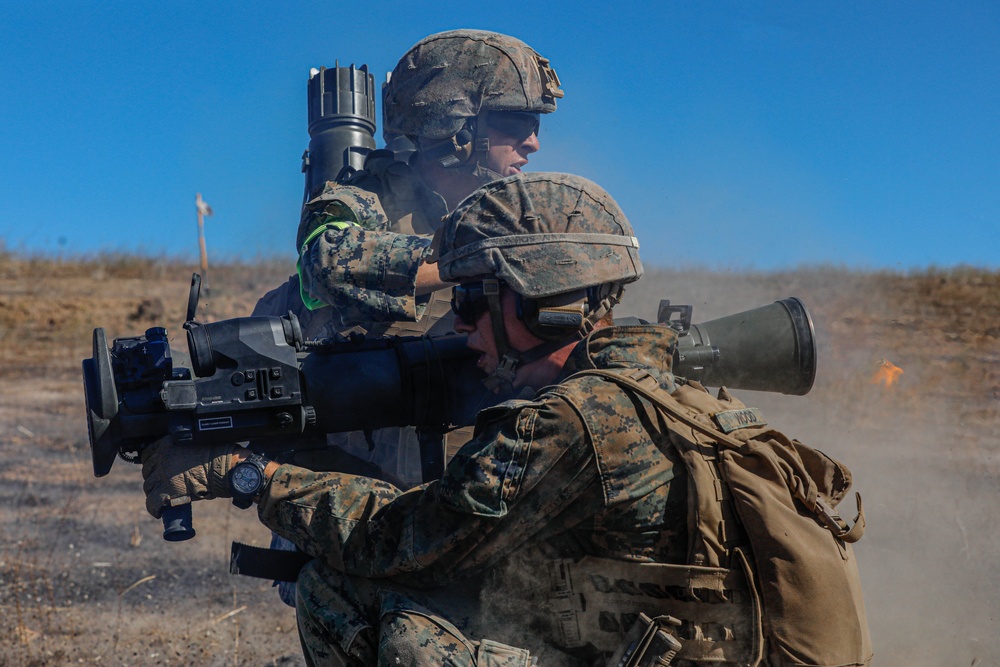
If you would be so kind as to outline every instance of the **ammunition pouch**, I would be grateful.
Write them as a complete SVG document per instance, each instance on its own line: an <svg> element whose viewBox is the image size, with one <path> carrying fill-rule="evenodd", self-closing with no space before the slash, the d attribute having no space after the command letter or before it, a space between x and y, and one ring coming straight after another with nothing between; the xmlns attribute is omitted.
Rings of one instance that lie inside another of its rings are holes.
<svg viewBox="0 0 1000 667"><path fill-rule="evenodd" d="M622 640L642 617L672 617L680 621L670 636L680 640L676 660L753 665L760 654L763 640L760 619L760 603L755 591L748 562L737 549L739 569L632 562L586 557L579 561L559 560L549 562L550 588L547 607L554 620L556 636L551 639L558 646L569 649L591 645L601 653L628 652ZM653 629L646 644L646 651L671 644ZM647 662L627 662L623 665L641 665Z"/></svg>
<svg viewBox="0 0 1000 667"><path fill-rule="evenodd" d="M619 648L607 662L607 667L669 667L682 646L678 640L669 631L682 623L678 620L670 616L661 616L652 619L641 613Z"/></svg>

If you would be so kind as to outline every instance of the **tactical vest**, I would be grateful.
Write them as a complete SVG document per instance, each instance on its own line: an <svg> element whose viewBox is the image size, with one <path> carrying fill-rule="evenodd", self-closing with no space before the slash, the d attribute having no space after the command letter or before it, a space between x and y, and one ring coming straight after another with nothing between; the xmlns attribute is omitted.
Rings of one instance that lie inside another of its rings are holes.
<svg viewBox="0 0 1000 667"><path fill-rule="evenodd" d="M684 564L635 563L593 557L551 561L549 604L559 630L555 643L570 649L589 644L601 652L615 653L616 664L822 666L869 665L873 655L852 543L861 537L865 525L859 496L854 528L849 528L834 510L852 485L849 470L828 456L767 427L758 410L747 407L722 388L717 399L696 383L683 385L670 395L644 370L586 370L572 376L597 375L620 386L638 405L650 403L668 442L680 454L688 473L688 562ZM608 433L582 406L591 394L573 390L573 382L559 385L559 394L574 404L591 433ZM628 451L628 433L615 433L594 444L600 459L603 452ZM650 630L624 647L622 640L639 617ZM649 647L660 655L635 655L642 641Z"/></svg>

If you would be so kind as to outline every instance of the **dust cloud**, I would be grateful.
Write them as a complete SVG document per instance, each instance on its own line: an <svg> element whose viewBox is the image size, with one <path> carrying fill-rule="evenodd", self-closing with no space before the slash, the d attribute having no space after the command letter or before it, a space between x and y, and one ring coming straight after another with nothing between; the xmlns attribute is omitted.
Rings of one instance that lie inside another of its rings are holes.
<svg viewBox="0 0 1000 667"><path fill-rule="evenodd" d="M995 286L978 284L976 272L966 280L972 288L941 298L957 277L929 271L919 275L857 274L832 268L768 274L651 271L633 288L615 314L654 319L659 298L694 306L694 322L702 322L797 295L811 311L817 335L818 371L813 391L803 397L734 390L746 403L760 408L772 425L844 462L854 473L854 491L861 492L867 521L866 535L855 547L861 568L867 611L878 665L1000 665L1000 533L995 526L1000 497L1000 389ZM905 370L893 388L870 382L883 357ZM840 511L847 518L855 513L852 493ZM817 614L823 614L822 601L817 601Z"/></svg>

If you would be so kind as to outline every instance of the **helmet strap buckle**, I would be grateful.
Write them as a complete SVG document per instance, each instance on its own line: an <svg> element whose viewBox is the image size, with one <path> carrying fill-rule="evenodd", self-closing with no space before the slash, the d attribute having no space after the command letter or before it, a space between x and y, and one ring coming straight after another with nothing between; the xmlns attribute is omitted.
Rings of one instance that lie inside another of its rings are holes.
<svg viewBox="0 0 1000 667"><path fill-rule="evenodd" d="M483 380L484 384L490 391L504 395L512 393L516 370L520 360L520 356L518 352L508 349L499 360L498 366L493 373Z"/></svg>

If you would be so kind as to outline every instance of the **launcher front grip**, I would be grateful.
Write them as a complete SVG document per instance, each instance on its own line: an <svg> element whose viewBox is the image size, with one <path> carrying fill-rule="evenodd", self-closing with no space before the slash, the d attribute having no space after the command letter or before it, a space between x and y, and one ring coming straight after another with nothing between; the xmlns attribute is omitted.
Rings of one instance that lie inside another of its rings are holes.
<svg viewBox="0 0 1000 667"><path fill-rule="evenodd" d="M164 540L174 542L184 541L193 538L196 533L192 524L192 512L190 503L167 507L163 509L161 516L164 528L163 537Z"/></svg>

